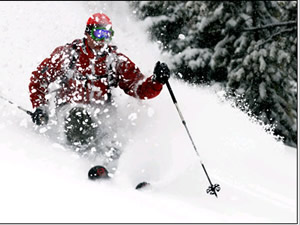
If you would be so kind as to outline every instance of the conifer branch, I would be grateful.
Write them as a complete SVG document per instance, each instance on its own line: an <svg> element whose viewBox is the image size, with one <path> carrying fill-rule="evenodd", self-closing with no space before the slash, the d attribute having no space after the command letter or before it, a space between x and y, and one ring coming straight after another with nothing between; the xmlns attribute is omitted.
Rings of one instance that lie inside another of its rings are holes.
<svg viewBox="0 0 300 225"><path fill-rule="evenodd" d="M280 34L293 31L295 28L291 28L283 30L282 30L278 32L273 34L266 40L261 44L258 46L261 46L272 40L274 37L280 35Z"/></svg>
<svg viewBox="0 0 300 225"><path fill-rule="evenodd" d="M295 25L297 25L297 21L288 21L286 22L276 23L268 24L263 26L255 27L244 28L242 31L252 31L264 29L280 26Z"/></svg>

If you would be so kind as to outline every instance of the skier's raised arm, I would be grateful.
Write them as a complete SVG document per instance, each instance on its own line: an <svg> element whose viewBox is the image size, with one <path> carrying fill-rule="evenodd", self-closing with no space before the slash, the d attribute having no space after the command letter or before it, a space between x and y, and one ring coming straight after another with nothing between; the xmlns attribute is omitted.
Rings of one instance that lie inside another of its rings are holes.
<svg viewBox="0 0 300 225"><path fill-rule="evenodd" d="M154 75L150 76L147 78L141 73L139 69L129 58L122 54L118 54L118 59L122 59L117 64L117 68L116 70L120 79L119 83L119 87L124 90L124 92L131 96L137 97L141 99L150 99L155 97L162 91L162 87L165 82L170 76L170 72L168 68L164 72L160 72L163 64L157 63L154 71Z"/></svg>

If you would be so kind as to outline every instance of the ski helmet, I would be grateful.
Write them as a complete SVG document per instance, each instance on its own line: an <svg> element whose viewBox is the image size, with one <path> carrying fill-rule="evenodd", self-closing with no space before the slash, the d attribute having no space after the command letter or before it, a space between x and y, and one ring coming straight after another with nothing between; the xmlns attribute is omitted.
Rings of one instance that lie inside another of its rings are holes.
<svg viewBox="0 0 300 225"><path fill-rule="evenodd" d="M96 13L89 17L89 18L87 22L86 27L85 34L90 34L91 30L96 26L105 27L107 30L112 29L112 24L110 19L106 14L102 13Z"/></svg>

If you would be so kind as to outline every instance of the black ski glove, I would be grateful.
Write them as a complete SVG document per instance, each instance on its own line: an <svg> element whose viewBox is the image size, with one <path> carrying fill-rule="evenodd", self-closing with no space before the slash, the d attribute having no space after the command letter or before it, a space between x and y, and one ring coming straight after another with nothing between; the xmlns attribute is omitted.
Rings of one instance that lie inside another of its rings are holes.
<svg viewBox="0 0 300 225"><path fill-rule="evenodd" d="M155 66L154 71L153 81L158 82L162 84L165 84L168 80L170 77L170 71L168 67L165 63L160 63L160 61L158 61Z"/></svg>
<svg viewBox="0 0 300 225"><path fill-rule="evenodd" d="M44 125L48 123L49 117L46 111L41 108L36 108L35 112L34 112L31 114L32 120L35 124L40 125Z"/></svg>

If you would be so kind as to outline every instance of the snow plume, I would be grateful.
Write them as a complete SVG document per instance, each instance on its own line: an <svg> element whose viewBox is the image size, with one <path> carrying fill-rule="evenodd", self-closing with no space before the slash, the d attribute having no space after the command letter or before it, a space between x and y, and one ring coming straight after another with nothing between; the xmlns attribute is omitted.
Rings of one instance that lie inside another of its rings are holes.
<svg viewBox="0 0 300 225"><path fill-rule="evenodd" d="M158 97L151 100L141 101L126 95L118 88L114 93L119 112L119 119L123 120L117 128L127 139L119 164L119 169L111 181L92 182L87 179L87 173L90 167L98 163L82 157L64 144L54 141L55 131L50 136L45 127L35 128L30 117L12 105L0 100L0 175L1 179L0 198L0 223L253 223L296 223L296 149L286 148L280 141L276 141L260 124L252 121L248 115L233 107L224 99L224 91L219 87L205 87L193 86L171 79L170 83L202 159L213 182L221 185L221 191L218 199L205 193L209 184L165 86ZM102 11L111 17L115 33L114 40L120 50L135 62L145 75L150 76L156 61L163 59L156 44L149 42L145 27L141 23L134 20L125 2L0 2L0 27L3 39L0 43L2 73L0 85L0 93L16 103L30 109L31 105L28 94L28 85L31 71L56 47L82 37L87 18L95 12ZM142 192L134 190L135 184L145 180L152 183L152 189ZM16 35L15 26L22 35Z"/></svg>

